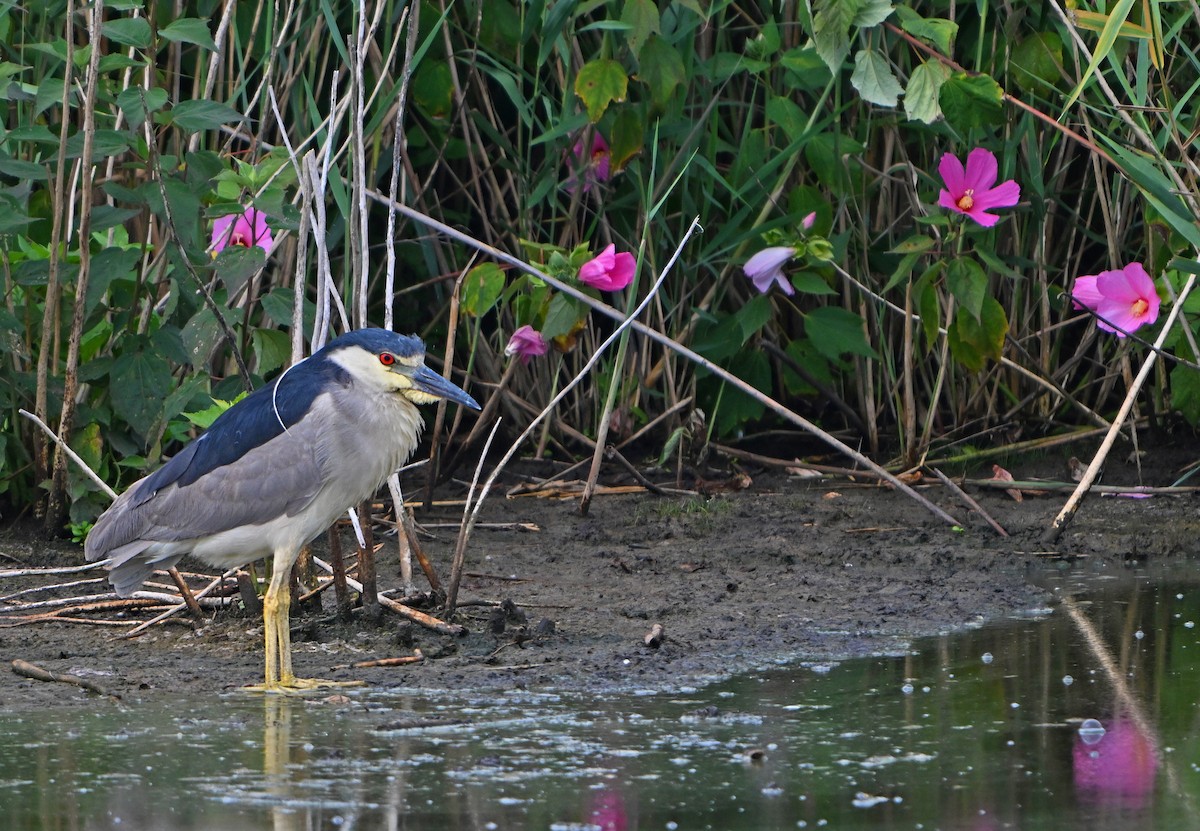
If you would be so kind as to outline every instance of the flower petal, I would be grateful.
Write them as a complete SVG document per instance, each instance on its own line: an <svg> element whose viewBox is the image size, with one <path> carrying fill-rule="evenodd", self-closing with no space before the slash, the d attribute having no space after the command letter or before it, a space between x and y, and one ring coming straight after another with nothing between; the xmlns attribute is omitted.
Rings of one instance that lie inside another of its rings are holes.
<svg viewBox="0 0 1200 831"><path fill-rule="evenodd" d="M762 250L750 257L743 267L744 271L752 279L756 279L757 275L767 272L777 271L795 255L795 249L787 246L774 246Z"/></svg>
<svg viewBox="0 0 1200 831"><path fill-rule="evenodd" d="M1095 310L1104 298L1097 286L1097 275L1085 275L1077 278L1071 292L1074 308L1079 309L1087 308Z"/></svg>
<svg viewBox="0 0 1200 831"><path fill-rule="evenodd" d="M950 153L945 153L940 160L938 167L939 172L946 186L947 190L952 201L961 196L967 187L966 182L966 175L962 164L957 157ZM958 206L953 206L956 211Z"/></svg>
<svg viewBox="0 0 1200 831"><path fill-rule="evenodd" d="M998 164L995 155L985 148L974 148L968 155L965 172L965 188L974 190L977 195L989 189L996 181L998 173Z"/></svg>
<svg viewBox="0 0 1200 831"><path fill-rule="evenodd" d="M984 210L1000 207L1013 207L1020 201L1020 187L1014 180L1007 180L996 187L981 191L976 191L974 198L975 207Z"/></svg>

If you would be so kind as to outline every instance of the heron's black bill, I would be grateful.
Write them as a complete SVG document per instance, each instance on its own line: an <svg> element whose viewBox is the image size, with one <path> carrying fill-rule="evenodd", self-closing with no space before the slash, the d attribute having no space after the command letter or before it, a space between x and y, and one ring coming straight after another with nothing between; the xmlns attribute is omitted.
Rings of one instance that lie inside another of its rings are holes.
<svg viewBox="0 0 1200 831"><path fill-rule="evenodd" d="M422 392L477 410L482 409L474 398L457 386L425 366L421 366L411 378L414 387Z"/></svg>

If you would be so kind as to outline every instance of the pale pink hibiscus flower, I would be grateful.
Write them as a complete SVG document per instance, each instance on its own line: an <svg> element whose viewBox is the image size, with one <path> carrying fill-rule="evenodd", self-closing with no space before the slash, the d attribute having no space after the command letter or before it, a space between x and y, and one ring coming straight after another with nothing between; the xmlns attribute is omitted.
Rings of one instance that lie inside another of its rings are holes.
<svg viewBox="0 0 1200 831"><path fill-rule="evenodd" d="M1153 280L1140 262L1133 262L1121 269L1101 272L1097 275L1085 275L1077 278L1071 294L1076 308L1086 308L1097 314L1097 324L1102 330L1114 333L1122 338L1128 333L1156 321L1160 310L1160 300Z"/></svg>
<svg viewBox="0 0 1200 831"><path fill-rule="evenodd" d="M795 294L795 289L783 272L783 268L796 253L796 248L784 246L773 246L762 250L751 257L742 268L760 293L766 294L775 283L786 295Z"/></svg>

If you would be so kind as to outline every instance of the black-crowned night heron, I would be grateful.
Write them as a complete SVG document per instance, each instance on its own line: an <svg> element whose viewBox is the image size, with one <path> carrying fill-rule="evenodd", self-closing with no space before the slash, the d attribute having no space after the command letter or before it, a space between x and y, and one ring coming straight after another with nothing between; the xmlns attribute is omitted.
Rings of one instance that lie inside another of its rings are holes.
<svg viewBox="0 0 1200 831"><path fill-rule="evenodd" d="M414 451L423 422L416 405L448 400L479 410L475 399L425 366L422 340L379 329L362 329L342 336L230 408L213 422L209 430L154 473L133 485L100 517L85 541L86 560L106 559L116 594L129 597L155 570L169 568L188 552L218 568L234 568L270 554L274 570L264 601L265 655L264 690L310 689L330 682L296 678L292 670L289 627L290 571L301 550L351 507L369 497Z"/></svg>

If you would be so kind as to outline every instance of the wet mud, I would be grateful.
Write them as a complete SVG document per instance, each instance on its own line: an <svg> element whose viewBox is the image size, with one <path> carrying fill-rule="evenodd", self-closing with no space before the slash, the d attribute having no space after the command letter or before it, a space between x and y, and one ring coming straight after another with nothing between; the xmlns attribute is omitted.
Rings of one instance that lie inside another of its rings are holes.
<svg viewBox="0 0 1200 831"><path fill-rule="evenodd" d="M900 650L909 639L1047 607L1054 600L1040 585L1046 574L1063 569L1120 570L1140 562L1192 557L1200 531L1195 498L1188 494L1139 499L1091 495L1064 534L1052 544L1043 535L1068 496L1065 492L1014 500L1002 490L967 489L1009 535L1001 536L942 485L923 486L923 493L962 522L956 530L900 493L843 478L815 480L747 466L749 488L706 497L599 494L585 518L574 499L491 497L471 541L457 619L468 631L459 637L435 633L385 611L374 614L359 609L349 623L335 620L332 591L323 595L323 606L292 614L295 668L299 675L361 681L374 688L660 690L687 687L785 662L830 662L857 655ZM76 687L30 680L7 670L13 659L91 679L127 701L228 693L262 678L262 620L239 609L209 612L202 624L182 616L133 640L120 637L123 628L75 623L0 624L0 698L6 710L86 703L96 695ZM0 569L82 564L81 547L40 540L18 526L0 530ZM1109 484L1171 485L1185 457L1166 449L1137 468L1110 462L1104 481ZM453 530L441 525L461 519L461 507L436 507L416 514L428 535L423 544L444 576L454 548ZM1066 460L1056 457L1007 465L1016 478L1068 479ZM385 540L377 561L381 589L400 585L395 541ZM0 596L77 576L0 578ZM343 668L356 662L412 655L417 648L426 657L419 663L377 668ZM970 475L990 476L990 462ZM97 591L95 585L58 593Z"/></svg>

